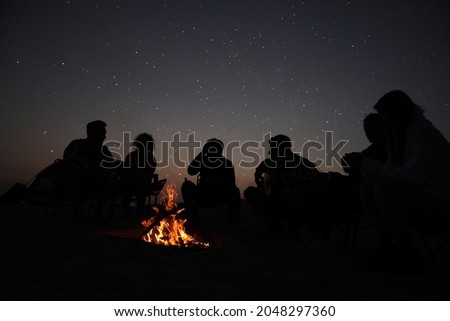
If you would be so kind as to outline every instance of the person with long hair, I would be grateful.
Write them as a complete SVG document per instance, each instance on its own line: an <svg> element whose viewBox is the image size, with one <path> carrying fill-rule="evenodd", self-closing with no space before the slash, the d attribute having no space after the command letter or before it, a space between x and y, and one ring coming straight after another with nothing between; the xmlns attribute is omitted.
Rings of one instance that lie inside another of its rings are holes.
<svg viewBox="0 0 450 321"><path fill-rule="evenodd" d="M346 159L352 163L357 163L365 180L360 187L360 197L364 209L374 220L379 239L379 245L372 255L370 263L375 268L387 268L401 271L410 270L416 270L421 268L420 254L414 245L411 230L418 226L431 229L445 222L449 223L450 219L447 215L450 204L450 144L442 134L424 115L424 111L419 105L415 104L407 94L399 90L394 90L381 97L374 107L380 116L387 146L388 160L384 162L356 155Z"/></svg>
<svg viewBox="0 0 450 321"><path fill-rule="evenodd" d="M126 156L121 177L121 185L124 196L124 216L128 217L130 209L130 204L132 195L136 196L137 202L137 210L139 215L142 215L144 210L147 197L149 196L151 187L155 178L155 173L157 165L154 155L154 139L149 133L142 133L135 138L133 145L134 149Z"/></svg>

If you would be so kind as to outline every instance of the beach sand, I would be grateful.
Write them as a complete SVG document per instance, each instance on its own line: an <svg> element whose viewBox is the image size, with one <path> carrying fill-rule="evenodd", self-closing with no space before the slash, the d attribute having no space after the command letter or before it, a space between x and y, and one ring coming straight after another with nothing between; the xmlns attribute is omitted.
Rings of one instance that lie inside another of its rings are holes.
<svg viewBox="0 0 450 321"><path fill-rule="evenodd" d="M44 206L27 204L15 205L0 205L1 260L0 271L0 292L2 300L243 300L450 300L450 257L448 247L440 256L438 269L431 267L421 274L403 273L371 272L362 264L372 244L369 230L359 233L357 242L345 250L343 236L336 232L330 242L311 251L302 251L298 242L284 239L269 239L260 237L266 226L248 206L246 202L242 200L242 216L238 225L230 229L223 224L224 214L213 210L203 210L204 221L208 225L216 247L207 250L156 246L136 239L143 229L135 221L116 218L107 220L101 224L95 224L71 215L70 208L60 208L56 216L44 214Z"/></svg>

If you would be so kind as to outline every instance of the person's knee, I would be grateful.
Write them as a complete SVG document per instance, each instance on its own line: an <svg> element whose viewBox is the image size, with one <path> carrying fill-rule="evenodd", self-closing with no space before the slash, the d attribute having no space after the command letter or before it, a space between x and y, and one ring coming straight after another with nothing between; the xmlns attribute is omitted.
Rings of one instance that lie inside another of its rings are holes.
<svg viewBox="0 0 450 321"><path fill-rule="evenodd" d="M244 192L244 195L245 199L249 200L250 199L254 199L258 193L258 189L252 186L251 186L247 188L246 188Z"/></svg>
<svg viewBox="0 0 450 321"><path fill-rule="evenodd" d="M397 197L404 189L404 185L398 180L394 178L390 177L379 177L374 180L373 185L373 194L376 199L389 199L393 197Z"/></svg>

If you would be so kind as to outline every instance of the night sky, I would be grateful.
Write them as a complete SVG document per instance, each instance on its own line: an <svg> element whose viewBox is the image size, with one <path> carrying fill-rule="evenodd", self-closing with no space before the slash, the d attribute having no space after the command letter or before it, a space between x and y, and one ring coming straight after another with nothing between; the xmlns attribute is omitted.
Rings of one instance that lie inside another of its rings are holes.
<svg viewBox="0 0 450 321"><path fill-rule="evenodd" d="M185 141L190 133L200 142L213 137L229 142L263 141L265 133L288 135L295 143L294 150L300 152L304 143L312 140L325 144L325 131L333 132L334 144L343 139L349 141L341 152L359 151L368 144L363 132L361 120L384 93L393 89L402 89L426 109L426 116L450 139L450 19L450 1L403 1L385 0L339 1L240 0L194 1L188 0L166 1L92 1L2 1L0 7L0 138L2 155L0 159L0 184L2 192L14 182L26 182L56 158L61 158L65 147L72 139L85 137L85 124L98 118L107 122L107 140L116 142L116 152L127 145L123 140L124 132L132 138L142 132L152 133L156 141L156 159L169 159L169 167L156 169L160 175L179 185L186 176L186 168L178 168L161 149L162 143L177 134ZM240 168L239 163L246 156L236 151L230 157L235 164L238 183L241 190L253 182L253 168ZM340 170L336 163L331 167L321 167L322 171ZM322 151L313 155L312 160L325 156Z"/></svg>

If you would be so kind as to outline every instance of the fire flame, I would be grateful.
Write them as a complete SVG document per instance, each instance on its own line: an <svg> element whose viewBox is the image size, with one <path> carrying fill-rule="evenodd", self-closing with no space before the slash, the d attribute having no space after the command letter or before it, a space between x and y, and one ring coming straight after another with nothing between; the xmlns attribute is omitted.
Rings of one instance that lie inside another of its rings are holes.
<svg viewBox="0 0 450 321"><path fill-rule="evenodd" d="M205 243L197 240L194 236L190 235L186 230L185 224L188 219L179 217L184 210L184 208L174 212L177 208L175 200L177 196L176 189L174 184L169 184L166 189L167 198L164 203L164 208L166 215L162 215L157 207L153 208L156 213L156 215L140 223L146 228L152 227L148 232L141 237L143 241L166 246L193 247L197 247L206 248L210 247L209 243Z"/></svg>
<svg viewBox="0 0 450 321"><path fill-rule="evenodd" d="M165 201L165 208L167 212L171 212L176 210L177 206L175 199L176 199L178 195L176 191L176 187L175 184L168 184L168 185L165 190L165 193L167 197Z"/></svg>

